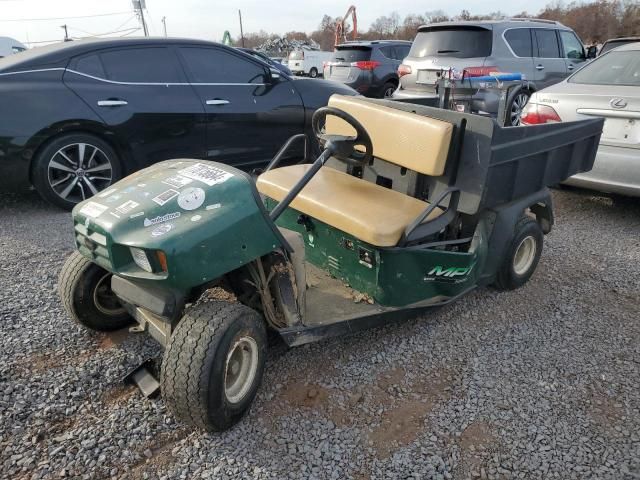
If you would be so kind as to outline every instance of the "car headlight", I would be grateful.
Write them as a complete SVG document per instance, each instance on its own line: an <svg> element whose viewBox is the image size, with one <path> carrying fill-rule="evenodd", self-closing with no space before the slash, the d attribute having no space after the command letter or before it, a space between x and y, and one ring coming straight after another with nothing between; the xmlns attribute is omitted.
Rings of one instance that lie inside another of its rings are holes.
<svg viewBox="0 0 640 480"><path fill-rule="evenodd" d="M135 263L139 267L146 272L153 273L153 269L146 252L142 249L134 247L130 247L130 252Z"/></svg>

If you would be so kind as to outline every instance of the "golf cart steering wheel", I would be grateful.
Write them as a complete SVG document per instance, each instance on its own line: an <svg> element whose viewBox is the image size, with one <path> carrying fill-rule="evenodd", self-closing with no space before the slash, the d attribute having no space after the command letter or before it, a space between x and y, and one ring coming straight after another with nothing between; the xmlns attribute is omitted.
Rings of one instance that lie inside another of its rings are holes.
<svg viewBox="0 0 640 480"><path fill-rule="evenodd" d="M346 164L357 167L362 167L369 163L373 157L373 146L369 135L360 122L351 115L339 109L327 106L316 110L312 118L312 124L313 130L323 148L330 148L333 152L333 156ZM328 134L324 133L324 122L321 121L326 119L326 115L332 115L343 120L355 129L357 136L351 136ZM354 148L360 146L364 147L364 152L359 151Z"/></svg>

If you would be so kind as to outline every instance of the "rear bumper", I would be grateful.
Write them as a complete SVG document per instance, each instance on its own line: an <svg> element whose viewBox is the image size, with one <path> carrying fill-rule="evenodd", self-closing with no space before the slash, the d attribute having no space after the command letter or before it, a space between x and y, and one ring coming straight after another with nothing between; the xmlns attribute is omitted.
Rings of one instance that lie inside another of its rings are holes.
<svg viewBox="0 0 640 480"><path fill-rule="evenodd" d="M596 190L609 193L640 197L640 150L638 149L600 145L593 168L591 171L572 176L563 183L574 186Z"/></svg>
<svg viewBox="0 0 640 480"><path fill-rule="evenodd" d="M500 98L498 93L492 90L485 90L481 91L465 89L458 89L453 92L452 100L457 103L465 103L471 105L472 113L485 112L495 116L498 112L499 102ZM392 98L405 100L434 99L438 99L438 94L419 90L412 90L399 88L394 93Z"/></svg>

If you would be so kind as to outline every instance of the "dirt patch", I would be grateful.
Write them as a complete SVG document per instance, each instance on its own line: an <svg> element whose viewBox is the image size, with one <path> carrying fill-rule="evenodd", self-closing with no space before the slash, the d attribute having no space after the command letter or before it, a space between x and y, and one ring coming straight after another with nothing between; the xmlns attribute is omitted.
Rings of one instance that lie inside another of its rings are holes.
<svg viewBox="0 0 640 480"><path fill-rule="evenodd" d="M171 432L163 432L158 435L150 442L142 446L139 450L142 460L135 464L127 474L126 478L134 480L141 480L145 478L144 474L150 471L159 472L173 463L175 459L171 452L175 444L182 440L194 431L186 427L183 427Z"/></svg>
<svg viewBox="0 0 640 480"><path fill-rule="evenodd" d="M497 439L492 431L491 425L483 421L477 421L471 422L462 433L459 440L460 456L460 464L456 469L457 476L461 478L478 477L482 477L487 462L493 450L497 447L498 443ZM483 476L486 478L486 471Z"/></svg>
<svg viewBox="0 0 640 480"><path fill-rule="evenodd" d="M103 334L97 348L99 350L106 350L120 345L129 337L130 333L127 327L116 331Z"/></svg>
<svg viewBox="0 0 640 480"><path fill-rule="evenodd" d="M396 450L413 442L425 430L425 421L437 403L448 398L453 380L452 372L447 369L437 369L422 372L419 377L412 382L408 382L406 370L402 368L395 368L379 375L377 383L374 387L371 402L384 409L380 422L369 435L369 442L377 452L379 457L386 458Z"/></svg>
<svg viewBox="0 0 640 480"><path fill-rule="evenodd" d="M136 387L132 385L118 385L109 389L104 393L102 397L102 401L108 406L113 406L122 403L126 402L136 391Z"/></svg>
<svg viewBox="0 0 640 480"><path fill-rule="evenodd" d="M601 428L606 431L613 431L616 427L622 423L625 415L624 406L617 397L598 391L593 391L588 414L593 421Z"/></svg>
<svg viewBox="0 0 640 480"><path fill-rule="evenodd" d="M327 401L329 397L329 391L323 387L318 385L306 385L302 382L296 382L285 386L281 389L271 402L275 409L280 411L280 413L284 413L291 408L307 408L322 409L327 406Z"/></svg>

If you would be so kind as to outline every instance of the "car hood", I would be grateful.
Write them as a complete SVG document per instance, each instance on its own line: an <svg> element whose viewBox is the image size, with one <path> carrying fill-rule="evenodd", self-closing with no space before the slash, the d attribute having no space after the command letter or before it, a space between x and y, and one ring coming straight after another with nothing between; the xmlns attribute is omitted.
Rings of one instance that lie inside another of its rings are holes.
<svg viewBox="0 0 640 480"><path fill-rule="evenodd" d="M328 104L328 100L331 95L337 94L353 96L358 94L355 90L342 83L336 81L320 79L302 78L293 78L293 85L300 94L303 100L305 107L314 108L319 108Z"/></svg>

